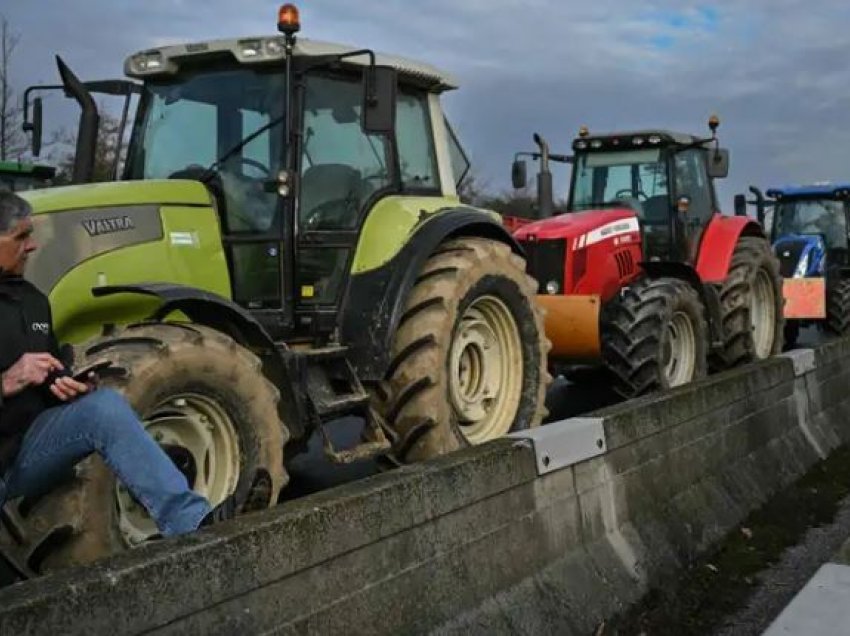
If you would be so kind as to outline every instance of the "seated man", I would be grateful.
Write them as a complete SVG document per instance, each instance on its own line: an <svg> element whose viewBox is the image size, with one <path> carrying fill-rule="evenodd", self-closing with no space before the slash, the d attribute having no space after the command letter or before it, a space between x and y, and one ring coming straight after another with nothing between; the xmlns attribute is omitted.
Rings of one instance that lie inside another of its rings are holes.
<svg viewBox="0 0 850 636"><path fill-rule="evenodd" d="M48 298L22 278L29 254L36 249L30 206L25 200L11 193L0 193L0 388L0 507L11 497L42 495L71 473L74 465L92 453L99 453L136 499L144 505L164 536L184 534L232 514L230 500L211 511L208 501L192 491L186 480L163 451L145 431L139 419L123 396L111 389L96 389L93 376L88 384L75 380L60 361L57 343L53 334Z"/></svg>

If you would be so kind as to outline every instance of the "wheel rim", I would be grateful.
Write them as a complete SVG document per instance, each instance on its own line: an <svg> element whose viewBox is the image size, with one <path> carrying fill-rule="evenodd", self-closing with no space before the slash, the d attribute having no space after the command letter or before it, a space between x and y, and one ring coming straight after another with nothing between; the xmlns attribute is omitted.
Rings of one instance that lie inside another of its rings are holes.
<svg viewBox="0 0 850 636"><path fill-rule="evenodd" d="M225 410L212 399L196 394L182 394L172 397L156 406L145 418L144 427L166 452L196 492L208 499L213 507L235 490L239 475L240 459L238 438L235 426ZM156 525L142 505L133 499L123 485L118 483L116 495L120 530L126 544L138 545L158 532Z"/></svg>
<svg viewBox="0 0 850 636"><path fill-rule="evenodd" d="M772 354L773 344L775 340L776 314L775 291L769 274L763 269L759 269L755 278L750 307L751 325L756 357L760 359L767 358Z"/></svg>
<svg viewBox="0 0 850 636"><path fill-rule="evenodd" d="M478 444L507 434L512 427L521 397L523 369L523 358L520 335L512 313L502 301L492 296L485 296L475 300L465 312L457 328L450 352L449 374L450 399L463 435L470 444Z"/></svg>
<svg viewBox="0 0 850 636"><path fill-rule="evenodd" d="M689 316L681 311L674 314L667 327L667 336L663 345L663 367L668 386L673 387L690 382L694 377L696 365L696 337L693 324Z"/></svg>

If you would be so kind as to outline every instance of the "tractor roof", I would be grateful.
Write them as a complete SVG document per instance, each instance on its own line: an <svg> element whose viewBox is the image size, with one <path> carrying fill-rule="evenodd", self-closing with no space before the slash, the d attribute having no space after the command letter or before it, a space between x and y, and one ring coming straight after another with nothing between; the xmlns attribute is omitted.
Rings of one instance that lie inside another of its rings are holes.
<svg viewBox="0 0 850 636"><path fill-rule="evenodd" d="M766 193L768 197L779 199L792 198L844 198L850 196L850 184L844 183L832 184L834 183L818 183L818 184L795 186L788 186L768 189Z"/></svg>
<svg viewBox="0 0 850 636"><path fill-rule="evenodd" d="M166 46L145 50L132 55L126 59L124 69L128 76L141 79L178 73L181 64L187 61L230 56L233 60L246 65L264 65L280 63L285 59L282 36L259 36ZM401 57L376 53L376 64L391 66L397 69L403 81L421 83L436 91L458 88L456 80L450 75L428 64ZM358 47L299 38L295 47L295 56L333 55L360 50ZM344 60L344 64L366 65L370 59L364 55Z"/></svg>
<svg viewBox="0 0 850 636"><path fill-rule="evenodd" d="M619 131L600 133L589 133L575 138L573 142L573 150L620 150L675 145L690 145L703 139L690 134L681 133L660 129L645 129L647 130Z"/></svg>

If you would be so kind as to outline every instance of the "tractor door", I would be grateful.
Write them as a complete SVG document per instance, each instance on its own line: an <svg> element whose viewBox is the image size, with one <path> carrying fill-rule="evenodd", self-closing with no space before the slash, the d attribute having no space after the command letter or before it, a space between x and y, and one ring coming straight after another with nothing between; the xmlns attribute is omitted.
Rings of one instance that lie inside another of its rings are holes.
<svg viewBox="0 0 850 636"><path fill-rule="evenodd" d="M675 229L677 260L695 264L702 235L716 209L713 187L706 168L706 150L691 148L675 153L674 158L674 202L684 196L690 199L686 212L676 208L674 223Z"/></svg>
<svg viewBox="0 0 850 636"><path fill-rule="evenodd" d="M379 197L396 189L392 140L386 136L364 133L361 124L363 93L361 77L357 75L308 74L303 84L300 159L300 187L298 192L295 277L296 334L317 336L329 334L335 327L341 296L345 289L362 222L368 210Z"/></svg>

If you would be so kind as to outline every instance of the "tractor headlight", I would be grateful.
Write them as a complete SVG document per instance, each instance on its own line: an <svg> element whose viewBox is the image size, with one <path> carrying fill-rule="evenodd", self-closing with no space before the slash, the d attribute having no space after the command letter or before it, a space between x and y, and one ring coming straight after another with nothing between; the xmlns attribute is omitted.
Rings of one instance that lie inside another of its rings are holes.
<svg viewBox="0 0 850 636"><path fill-rule="evenodd" d="M557 281L548 281L545 287L547 294L552 295L557 295L560 291L560 287Z"/></svg>
<svg viewBox="0 0 850 636"><path fill-rule="evenodd" d="M238 41L238 50L237 57L242 63L259 62L266 62L276 60L285 57L286 51L283 41L279 38L269 38L267 39L247 39Z"/></svg>
<svg viewBox="0 0 850 636"><path fill-rule="evenodd" d="M175 62L166 56L163 52L156 50L150 50L135 55L128 59L125 65L125 72L131 76L161 75L166 74L173 74L177 72L177 66Z"/></svg>
<svg viewBox="0 0 850 636"><path fill-rule="evenodd" d="M807 273L809 265L811 252L807 251L802 257L798 263L793 275L793 278L804 278Z"/></svg>
<svg viewBox="0 0 850 636"><path fill-rule="evenodd" d="M248 58L253 58L262 54L262 43L258 40L244 40L239 42L240 51L242 56Z"/></svg>
<svg viewBox="0 0 850 636"><path fill-rule="evenodd" d="M162 54L158 52L153 52L149 53L141 54L133 58L133 66L137 73L155 73L161 71L164 65L164 62Z"/></svg>

